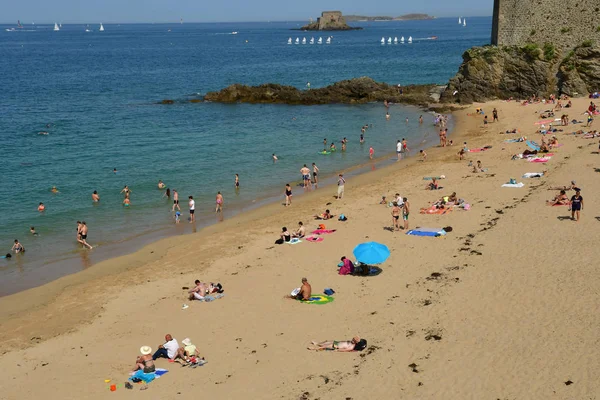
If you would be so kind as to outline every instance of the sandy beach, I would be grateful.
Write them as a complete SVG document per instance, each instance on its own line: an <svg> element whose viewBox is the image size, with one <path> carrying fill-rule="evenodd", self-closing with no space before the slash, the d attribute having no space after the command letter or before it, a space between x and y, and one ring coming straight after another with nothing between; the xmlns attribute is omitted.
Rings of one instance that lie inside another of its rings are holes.
<svg viewBox="0 0 600 400"><path fill-rule="evenodd" d="M189 235L168 238L147 246L134 254L112 259L43 286L0 299L1 355L0 399L28 399L38 397L54 399L154 398L173 399L193 396L272 399L595 399L600 390L596 375L600 370L596 315L600 277L596 271L593 239L599 222L597 173L599 168L598 141L565 134L584 128L574 123L556 134L561 145L545 165L510 159L527 148L525 144L503 142L521 136L540 142L538 115L552 105L496 101L457 111L452 148L430 148L426 162L413 159L348 179L343 200L335 200L335 186L323 187L299 198L290 208L273 203ZM156 364L170 371L143 391L123 388L141 345L157 348L168 332L180 342L188 336L209 363L193 370L159 359ZM352 257L353 247L368 240L387 244L392 253L377 277L339 276L336 266L342 256ZM392 209L378 203L383 194L390 200L397 191L411 202L410 227L453 228L444 238L418 237L390 231ZM294 230L300 220L312 231L320 224L311 217L327 209L348 216L348 221L324 221L328 229L337 229L318 243L274 246L282 225ZM579 222L570 221L568 207L550 207L544 203L557 193L547 187L566 185L576 179L586 203ZM312 340L345 340L357 335L368 340L368 349L359 353L310 352L306 348ZM324 305L305 304L282 298L299 285L301 277L307 277L315 294L333 287L335 301ZM189 302L182 287L192 287L195 279L223 284L226 296L211 303ZM468 211L457 209L444 215L421 215L417 210L453 192L472 206ZM574 99L569 119L583 120L588 98ZM489 151L468 154L462 162L456 154L465 140L471 149L490 145ZM423 176L443 176L441 191L426 191ZM484 128L482 115L471 115L482 106L490 119L494 106L501 120ZM481 160L487 172L473 173L467 162ZM521 189L500 187L512 178L525 184ZM547 171L542 178L522 179L523 173ZM497 134L517 127L519 134ZM108 389L112 383L119 384L115 393Z"/></svg>

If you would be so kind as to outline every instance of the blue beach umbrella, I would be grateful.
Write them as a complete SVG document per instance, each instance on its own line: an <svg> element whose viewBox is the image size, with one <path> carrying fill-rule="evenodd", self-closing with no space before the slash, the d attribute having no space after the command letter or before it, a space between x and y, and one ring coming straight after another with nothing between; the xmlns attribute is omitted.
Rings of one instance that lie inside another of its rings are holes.
<svg viewBox="0 0 600 400"><path fill-rule="evenodd" d="M365 264L378 264L382 263L387 260L390 254L388 247L382 244L375 242L368 242L360 244L354 248L353 253L357 260L358 261Z"/></svg>

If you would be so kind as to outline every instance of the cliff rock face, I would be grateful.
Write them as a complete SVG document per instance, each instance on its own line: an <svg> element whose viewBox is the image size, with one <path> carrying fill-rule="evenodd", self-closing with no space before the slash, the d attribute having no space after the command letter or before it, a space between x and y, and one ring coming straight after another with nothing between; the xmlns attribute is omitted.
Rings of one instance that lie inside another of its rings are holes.
<svg viewBox="0 0 600 400"><path fill-rule="evenodd" d="M569 53L563 58L552 45L546 44L541 48L534 44L530 44L520 47L496 47L492 46L472 48L463 54L463 62L456 76L451 79L446 89L442 94L441 101L463 103L480 102L493 99L505 99L509 98L522 99L532 95L547 96L552 93L562 93L572 96L585 95L589 92L600 90L600 48L595 48L588 42Z"/></svg>
<svg viewBox="0 0 600 400"><path fill-rule="evenodd" d="M361 28L355 28L351 27L346 23L345 19L340 11L326 11L321 13L321 17L317 19L317 21L302 27L301 30L314 30L325 31L346 30L363 29Z"/></svg>
<svg viewBox="0 0 600 400"><path fill-rule="evenodd" d="M349 80L341 81L327 87L310 90L300 90L294 87L275 84L265 84L258 86L250 86L235 84L216 92L208 92L204 99L208 101L227 103L241 102L252 103L267 103L300 104L307 105L341 103L348 104L356 104L387 100L392 102L421 105L426 105L432 101L432 94L435 90L435 85L408 86L403 88L403 94L400 94L398 88L384 83L379 83L368 77L362 77Z"/></svg>

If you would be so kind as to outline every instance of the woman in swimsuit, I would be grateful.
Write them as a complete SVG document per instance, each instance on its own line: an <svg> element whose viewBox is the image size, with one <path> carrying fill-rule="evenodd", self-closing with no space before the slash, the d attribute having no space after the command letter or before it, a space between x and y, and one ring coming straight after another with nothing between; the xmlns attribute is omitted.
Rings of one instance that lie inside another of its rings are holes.
<svg viewBox="0 0 600 400"><path fill-rule="evenodd" d="M136 361L136 365L132 371L133 372L141 369L145 373L151 373L155 372L155 366L152 355L152 349L148 346L143 346L140 348L141 356L137 357Z"/></svg>
<svg viewBox="0 0 600 400"><path fill-rule="evenodd" d="M398 202L393 202L393 207L391 211L392 219L392 230L394 230L399 231L400 229L399 219L401 210L398 206Z"/></svg>
<svg viewBox="0 0 600 400"><path fill-rule="evenodd" d="M290 184L288 182L285 187L285 193L286 201L285 205L286 207L290 205L291 205L292 196L292 192Z"/></svg>
<svg viewBox="0 0 600 400"><path fill-rule="evenodd" d="M583 205L584 205L582 196L580 195L580 191L577 187L575 195L571 197L571 204L572 220L574 220L578 222L580 217L580 213L583 209Z"/></svg>
<svg viewBox="0 0 600 400"><path fill-rule="evenodd" d="M239 175L237 174L235 174L235 189L239 189L240 185L239 180ZM274 154L273 156L275 156Z"/></svg>
<svg viewBox="0 0 600 400"><path fill-rule="evenodd" d="M219 191L216 196L216 208L215 212L222 212L222 209L224 200L222 195L220 191Z"/></svg>
<svg viewBox="0 0 600 400"><path fill-rule="evenodd" d="M348 341L329 341L317 342L315 341L311 342L313 346L309 346L308 349L311 350L321 351L326 350L342 352L349 352L354 351L357 344L362 340L358 336Z"/></svg>

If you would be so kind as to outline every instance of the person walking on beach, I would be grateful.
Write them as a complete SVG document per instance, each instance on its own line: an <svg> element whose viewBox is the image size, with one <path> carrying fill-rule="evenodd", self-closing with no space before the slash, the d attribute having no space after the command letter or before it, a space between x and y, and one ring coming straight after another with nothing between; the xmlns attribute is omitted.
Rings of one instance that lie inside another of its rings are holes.
<svg viewBox="0 0 600 400"><path fill-rule="evenodd" d="M190 222L191 223L195 222L195 202L193 198L193 196L189 196L189 200L188 205L189 203Z"/></svg>
<svg viewBox="0 0 600 400"><path fill-rule="evenodd" d="M370 147L369 150L369 157L372 161L374 155L374 151L373 147Z"/></svg>
<svg viewBox="0 0 600 400"><path fill-rule="evenodd" d="M100 198L97 191L95 190L94 189L92 196L93 203L94 202L99 202L100 200Z"/></svg>
<svg viewBox="0 0 600 400"><path fill-rule="evenodd" d="M92 246L86 242L88 232L88 228L85 221L82 221L81 224L79 234L79 238L78 242L90 249L92 249Z"/></svg>
<svg viewBox="0 0 600 400"><path fill-rule="evenodd" d="M427 159L427 154L425 150L420 150L421 158L422 156L422 161L426 161Z"/></svg>
<svg viewBox="0 0 600 400"><path fill-rule="evenodd" d="M313 178L315 186L315 188L317 187L318 183L318 177L319 169L313 161L312 165L313 171Z"/></svg>
<svg viewBox="0 0 600 400"><path fill-rule="evenodd" d="M397 140L396 148L397 156L397 160L400 161L402 156L403 148L402 144L400 140Z"/></svg>
<svg viewBox="0 0 600 400"><path fill-rule="evenodd" d="M397 202L393 202L393 206L391 211L392 219L392 230L400 231L400 226L399 221L401 210Z"/></svg>
<svg viewBox="0 0 600 400"><path fill-rule="evenodd" d="M404 231L408 230L409 226L408 218L409 218L410 209L410 205L406 197L404 197L403 200L402 212L403 216L404 224Z"/></svg>
<svg viewBox="0 0 600 400"><path fill-rule="evenodd" d="M343 174L339 174L338 177L337 183L338 187L337 192L337 198L338 200L342 198L344 194L344 186L346 182L344 178L343 179Z"/></svg>
<svg viewBox="0 0 600 400"><path fill-rule="evenodd" d="M576 221L579 222L580 217L580 213L583 209L584 204L583 202L583 198L580 194L580 189L576 187L576 193L572 196L571 201L571 209L572 215L571 219Z"/></svg>
<svg viewBox="0 0 600 400"><path fill-rule="evenodd" d="M291 187L289 183L287 183L285 187L285 197L286 201L285 205L286 207L292 204L292 191Z"/></svg>
<svg viewBox="0 0 600 400"><path fill-rule="evenodd" d="M236 173L235 176L235 181L234 185L236 190L239 189L240 185L239 178L239 174Z"/></svg>
<svg viewBox="0 0 600 400"><path fill-rule="evenodd" d="M173 203L172 212L176 210L174 209L177 208L180 212L181 210L181 209L179 205L179 201L177 189L176 191L174 188L173 193Z"/></svg>
<svg viewBox="0 0 600 400"><path fill-rule="evenodd" d="M220 191L219 191L216 196L216 208L215 212L222 212L223 205L224 201L223 197Z"/></svg>
<svg viewBox="0 0 600 400"><path fill-rule="evenodd" d="M310 185L310 169L306 166L308 165L304 164L300 171L303 179L303 185L305 189L309 187Z"/></svg>
<svg viewBox="0 0 600 400"><path fill-rule="evenodd" d="M493 111L493 122L497 122L499 121L498 116L498 112L496 108L494 108Z"/></svg>
<svg viewBox="0 0 600 400"><path fill-rule="evenodd" d="M404 153L408 153L410 151L408 147L407 146L407 142L405 138L402 139L402 144Z"/></svg>

